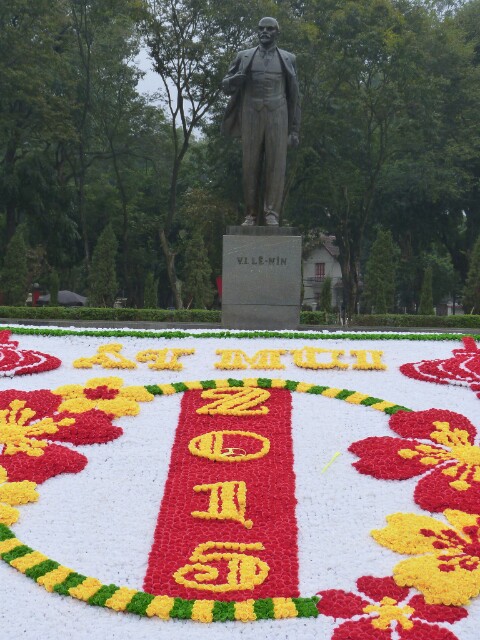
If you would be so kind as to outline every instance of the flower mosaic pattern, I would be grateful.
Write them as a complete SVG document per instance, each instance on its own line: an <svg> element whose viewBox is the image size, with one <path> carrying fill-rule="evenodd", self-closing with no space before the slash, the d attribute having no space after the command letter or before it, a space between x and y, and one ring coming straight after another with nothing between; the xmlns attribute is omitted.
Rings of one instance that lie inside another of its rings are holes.
<svg viewBox="0 0 480 640"><path fill-rule="evenodd" d="M8 482L8 476L6 470L0 466L0 523L9 526L17 522L19 515L19 511L13 507L37 501L39 496L38 492L35 490L36 484L30 481L14 482Z"/></svg>
<svg viewBox="0 0 480 640"><path fill-rule="evenodd" d="M476 429L466 417L450 411L431 409L426 411L412 412L400 411L391 417L388 426L402 438L380 437L370 437L352 444L348 450L361 458L353 466L361 473L380 479L402 480L422 475L424 477L417 484L414 494L415 502L423 509L433 512L440 512L448 508L455 508L466 512L477 513L480 508L480 447L475 444Z"/></svg>
<svg viewBox="0 0 480 640"><path fill-rule="evenodd" d="M480 594L480 516L453 510L446 510L443 515L452 526L431 517L412 514L396 513L387 517L387 528L371 531L372 537L380 544L396 552L416 556L402 561L394 567L393 573L396 583L400 586L414 587L423 593L426 603L458 606L468 604L470 599Z"/></svg>
<svg viewBox="0 0 480 640"><path fill-rule="evenodd" d="M0 331L0 377L8 376L9 377L18 375L38 373L55 369L61 365L61 361L54 356L36 351L18 349L19 342L10 340L11 332L7 330Z"/></svg>
<svg viewBox="0 0 480 640"><path fill-rule="evenodd" d="M441 384L466 385L480 397L480 351L472 337L463 337L463 348L453 350L453 354L451 358L445 359L427 360L415 363L407 363L401 366L400 370L405 376L419 380Z"/></svg>
<svg viewBox="0 0 480 640"><path fill-rule="evenodd" d="M333 589L319 592L320 600L317 607L322 615L345 620L333 631L332 640L391 640L398 637L399 640L454 640L458 637L441 624L457 622L467 616L467 611L461 607L428 604L422 596L405 587L399 587L391 577L378 578L365 575L356 581L359 594ZM396 632L397 636L392 635Z"/></svg>
<svg viewBox="0 0 480 640"><path fill-rule="evenodd" d="M81 454L55 442L64 442L80 445L108 442L117 438L123 433L122 429L111 424L111 418L103 412L96 409L89 409L82 413L70 413L61 409L62 397L47 390L29 392L14 390L0 391L0 465L6 470L11 481L29 480L37 483L41 483L57 474L67 472L76 473L82 470L87 463L87 458Z"/></svg>
<svg viewBox="0 0 480 640"><path fill-rule="evenodd" d="M117 417L129 415L133 416L138 414L140 410L139 402L148 402L153 400L154 396L148 392L144 386L123 386L123 381L120 377L91 378L85 385L75 384L61 386L52 392L64 398L58 410L76 413L83 413L96 408L108 415Z"/></svg>
<svg viewBox="0 0 480 640"><path fill-rule="evenodd" d="M319 592L320 602L310 597L313 613L337 619L331 640L458 640L451 626L468 616L463 606L480 593L480 448L476 442L477 430L469 420L458 413L434 409L412 412L398 405L346 389L332 389L312 384L259 378L257 386L309 392L390 413L389 425L396 437L366 438L352 444L349 450L360 458L353 466L361 473L378 479L401 480L419 478L413 497L420 508L445 513L437 518L408 513L388 515L386 528L371 532L376 542L394 552L410 555L393 567L393 577L377 578L366 576L357 579L357 592L330 589ZM87 465L87 458L63 443L78 445L110 442L123 432L112 424L115 417L138 415L141 403L153 400L154 394L163 395L197 389L213 402L197 411L211 422L214 415L225 416L214 403L221 397L233 395L214 386L233 386L234 380L140 386L127 386L117 377L99 377L82 384L64 385L52 391L0 391L0 527L13 525L20 515L16 506L37 500L36 484L63 472L77 473ZM30 576L55 587L54 591L109 608L151 616L159 608L162 618L181 618L201 621L270 619L312 614L301 598L268 598L231 602L154 595L100 582L67 569L68 574L53 561L31 557L27 546L5 535L2 558ZM248 536L253 520L245 520L246 483L227 477L216 483L210 478L189 486L198 502L198 493L213 492L207 508L187 513L207 525L228 521L244 526L243 535ZM472 384L473 380L462 380L463 363L437 381ZM240 433L239 417L245 414L229 408L232 424L226 434ZM238 486L241 490L234 510L227 507L228 490ZM465 341L464 352L472 355L472 345ZM52 575L47 581L40 572L48 568ZM213 491L219 490L221 514ZM271 544L273 537L267 536L265 547ZM443 365L435 365L435 371L441 373ZM252 482L251 472L248 478L249 489ZM428 370L417 366L415 372ZM22 552L27 557L19 562Z"/></svg>

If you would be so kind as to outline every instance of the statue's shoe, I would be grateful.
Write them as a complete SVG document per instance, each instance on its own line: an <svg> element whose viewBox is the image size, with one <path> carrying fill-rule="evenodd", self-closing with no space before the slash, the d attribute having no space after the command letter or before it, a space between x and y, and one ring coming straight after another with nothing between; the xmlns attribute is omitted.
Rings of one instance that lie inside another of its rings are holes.
<svg viewBox="0 0 480 640"><path fill-rule="evenodd" d="M267 226L278 226L279 224L278 217L277 213L269 212L265 214L265 222Z"/></svg>

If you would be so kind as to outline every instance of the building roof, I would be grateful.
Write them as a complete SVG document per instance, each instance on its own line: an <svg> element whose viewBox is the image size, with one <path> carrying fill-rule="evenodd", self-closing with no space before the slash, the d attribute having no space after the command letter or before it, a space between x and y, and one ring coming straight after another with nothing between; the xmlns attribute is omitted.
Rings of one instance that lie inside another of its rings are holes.
<svg viewBox="0 0 480 640"><path fill-rule="evenodd" d="M303 250L304 256L307 256L316 248L323 246L333 258L337 259L339 255L339 247L335 244L336 238L334 235L329 235L322 232L315 231L311 231L306 236L304 240L304 248Z"/></svg>

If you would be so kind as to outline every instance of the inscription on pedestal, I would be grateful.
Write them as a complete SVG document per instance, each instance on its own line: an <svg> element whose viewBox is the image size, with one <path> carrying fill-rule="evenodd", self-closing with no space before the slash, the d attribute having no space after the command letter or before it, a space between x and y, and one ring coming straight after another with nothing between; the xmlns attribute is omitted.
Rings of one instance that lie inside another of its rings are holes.
<svg viewBox="0 0 480 640"><path fill-rule="evenodd" d="M250 265L283 266L287 266L287 258L278 256L274 257L255 256L250 258L246 256L242 257L237 257L237 263L241 265L245 265L252 264Z"/></svg>

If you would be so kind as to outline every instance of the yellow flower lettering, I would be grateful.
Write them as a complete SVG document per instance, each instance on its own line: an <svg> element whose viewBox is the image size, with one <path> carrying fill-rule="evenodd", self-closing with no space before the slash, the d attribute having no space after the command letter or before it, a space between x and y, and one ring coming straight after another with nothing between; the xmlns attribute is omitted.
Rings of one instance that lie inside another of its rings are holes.
<svg viewBox="0 0 480 640"><path fill-rule="evenodd" d="M74 368L91 368L95 365L98 365L106 369L135 369L137 365L123 356L120 352L124 346L118 343L112 343L98 347L97 354L91 357L83 357L76 359L73 363Z"/></svg>
<svg viewBox="0 0 480 640"><path fill-rule="evenodd" d="M260 543L211 542L211 541L197 546L189 559L194 564L187 564L177 570L173 575L176 582L188 588L222 593L240 590L251 590L256 586L262 584L268 576L269 566L258 557L249 555L244 552L259 551L264 550L264 546ZM227 562L227 577L225 583L215 584L220 572L213 563Z"/></svg>

